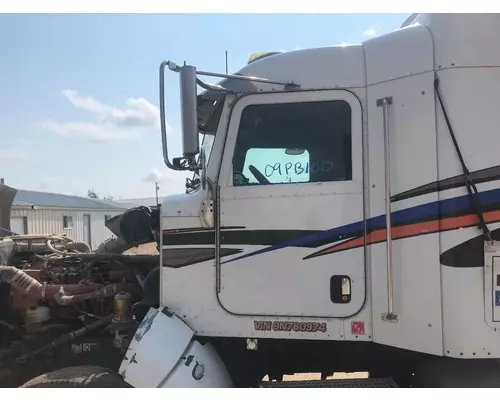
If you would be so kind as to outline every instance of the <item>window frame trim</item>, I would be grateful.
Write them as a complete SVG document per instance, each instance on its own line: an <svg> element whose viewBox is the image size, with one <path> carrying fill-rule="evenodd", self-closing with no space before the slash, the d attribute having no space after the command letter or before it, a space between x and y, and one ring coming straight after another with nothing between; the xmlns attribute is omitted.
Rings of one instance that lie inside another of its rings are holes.
<svg viewBox="0 0 500 400"><path fill-rule="evenodd" d="M73 224L73 216L71 215L67 215L63 214L63 229L65 230L69 230L73 229L74 225ZM65 226L65 220L66 218L66 222L70 220L68 218L72 219L71 220L71 226Z"/></svg>
<svg viewBox="0 0 500 400"><path fill-rule="evenodd" d="M222 159L218 182L227 194L230 198L248 198L269 197L269 191L279 191L282 196L292 196L310 194L346 194L363 193L363 136L364 132L362 103L355 93L345 89L321 89L319 90L311 90L272 92L249 93L237 98L232 105L226 130L226 138L223 149ZM248 106L253 105L284 103L294 103L328 101L334 101L341 100L347 102L351 109L351 145L352 179L348 181L305 182L264 185L234 186L232 177L233 157L242 114L243 110ZM223 192L221 198L226 196Z"/></svg>

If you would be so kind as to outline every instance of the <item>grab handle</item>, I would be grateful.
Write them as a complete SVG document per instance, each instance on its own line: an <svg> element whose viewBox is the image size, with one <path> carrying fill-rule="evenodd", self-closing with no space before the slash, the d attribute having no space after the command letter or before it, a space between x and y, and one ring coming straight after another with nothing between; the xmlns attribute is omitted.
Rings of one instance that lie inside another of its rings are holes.
<svg viewBox="0 0 500 400"><path fill-rule="evenodd" d="M391 211L391 204L390 171L390 136L389 113L389 105L392 105L392 97L387 97L377 100L377 106L383 108L384 151L385 183L386 227L386 245L387 267L387 279L388 301L388 308L387 313L382 314L382 320L389 322L398 322L398 317L394 312L394 301L393 278L392 251L392 234Z"/></svg>

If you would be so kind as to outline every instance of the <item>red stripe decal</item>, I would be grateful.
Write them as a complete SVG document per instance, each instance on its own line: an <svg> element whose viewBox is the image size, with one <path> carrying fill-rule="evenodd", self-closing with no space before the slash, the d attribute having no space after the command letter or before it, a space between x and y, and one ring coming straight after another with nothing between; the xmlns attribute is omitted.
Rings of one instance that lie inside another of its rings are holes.
<svg viewBox="0 0 500 400"><path fill-rule="evenodd" d="M437 220L393 227L391 231L393 240L434 233L440 231L445 231L474 226L478 224L478 218L476 214L468 215ZM338 252L363 246L365 242L363 237L358 237L317 252L304 258L307 259L315 257ZM386 241L386 229L381 229L367 234L366 239L366 245L374 244ZM492 211L484 213L484 218L486 222L500 222L500 211Z"/></svg>

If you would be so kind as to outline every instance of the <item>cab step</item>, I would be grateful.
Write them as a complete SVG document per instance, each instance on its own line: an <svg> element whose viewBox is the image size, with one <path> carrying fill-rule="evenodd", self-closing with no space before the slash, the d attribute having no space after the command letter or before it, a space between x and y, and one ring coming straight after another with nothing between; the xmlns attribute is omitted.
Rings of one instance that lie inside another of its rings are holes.
<svg viewBox="0 0 500 400"><path fill-rule="evenodd" d="M359 379L340 379L318 380L288 381L277 382L275 381L262 381L260 387L263 388L396 388L398 387L392 378L363 378Z"/></svg>

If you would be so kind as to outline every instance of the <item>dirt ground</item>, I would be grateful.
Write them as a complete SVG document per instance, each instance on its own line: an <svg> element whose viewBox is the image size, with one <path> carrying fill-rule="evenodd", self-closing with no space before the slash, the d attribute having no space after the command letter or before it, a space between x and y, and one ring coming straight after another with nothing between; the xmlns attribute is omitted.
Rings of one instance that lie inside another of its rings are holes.
<svg viewBox="0 0 500 400"><path fill-rule="evenodd" d="M158 254L156 247L156 243L149 243L129 250L124 254ZM303 374L285 375L283 378L284 381L313 380L317 380L321 379L321 374L311 373L309 374ZM336 373L332 376L326 379L354 379L367 378L369 373L363 372L359 372L357 373ZM267 376L263 380L267 382L268 378Z"/></svg>
<svg viewBox="0 0 500 400"><path fill-rule="evenodd" d="M146 244L127 250L124 254L130 255L137 254L148 254L152 255L159 254L156 247L156 243L148 243L150 244Z"/></svg>

